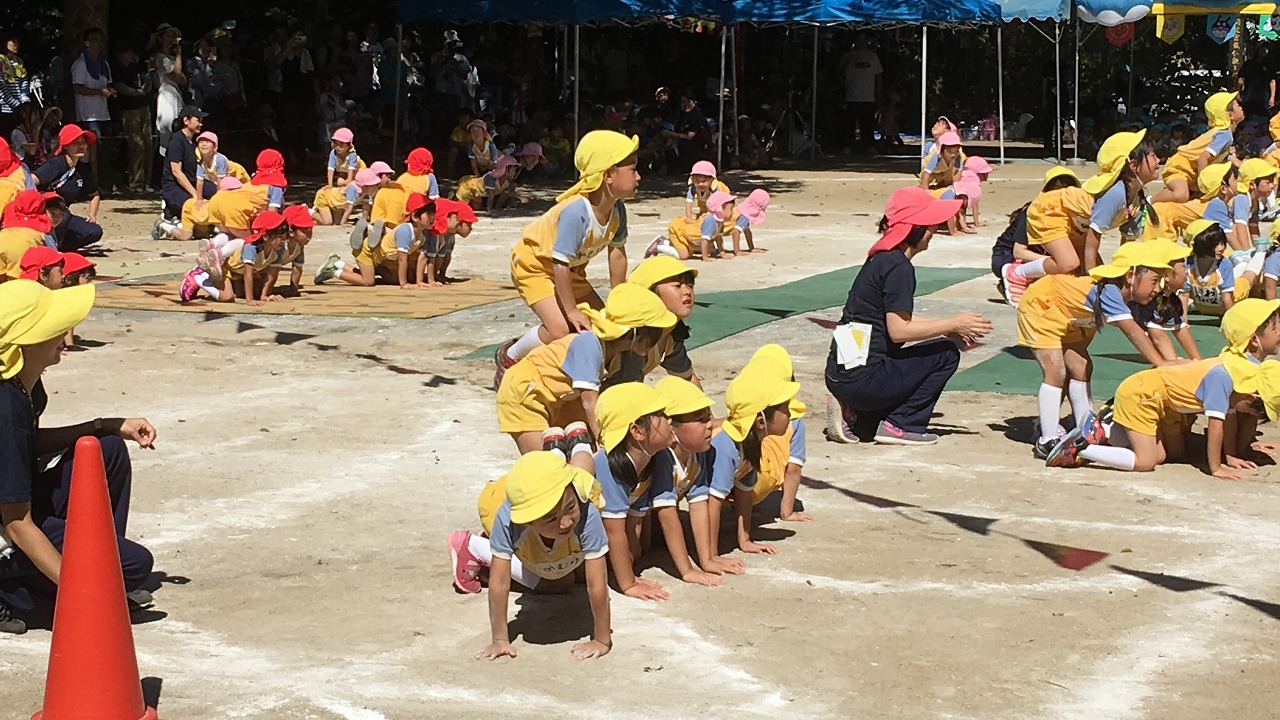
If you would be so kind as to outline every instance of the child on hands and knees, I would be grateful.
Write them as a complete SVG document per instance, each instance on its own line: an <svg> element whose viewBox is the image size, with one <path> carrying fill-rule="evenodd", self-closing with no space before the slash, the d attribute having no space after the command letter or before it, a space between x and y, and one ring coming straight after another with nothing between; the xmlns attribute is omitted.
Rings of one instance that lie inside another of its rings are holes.
<svg viewBox="0 0 1280 720"><path fill-rule="evenodd" d="M796 498L801 480L803 467L807 459L806 443L805 404L797 399L791 399L788 408L790 422L785 432L779 436L770 435L763 439L761 449L760 477L753 491L753 505L757 505L773 493L780 491L779 519L791 522L809 522L814 518L806 512L795 510ZM793 362L785 348L776 344L766 344L752 356L750 363L770 366L784 382L795 382Z"/></svg>
<svg viewBox="0 0 1280 720"><path fill-rule="evenodd" d="M485 486L479 501L480 518L488 537L477 536L463 530L450 535L448 545L455 569L454 584L465 593L481 592L480 571L489 568L489 610L492 642L476 654L477 660L517 656L508 632L508 603L513 581L533 592L565 592L573 583L585 580L595 627L589 640L573 645L572 656L579 660L603 657L612 647L606 560L610 547L598 507L599 486L589 472L577 464L567 464L561 452L539 451L522 456L505 476ZM572 451L576 460L591 464L590 446L582 445Z"/></svg>

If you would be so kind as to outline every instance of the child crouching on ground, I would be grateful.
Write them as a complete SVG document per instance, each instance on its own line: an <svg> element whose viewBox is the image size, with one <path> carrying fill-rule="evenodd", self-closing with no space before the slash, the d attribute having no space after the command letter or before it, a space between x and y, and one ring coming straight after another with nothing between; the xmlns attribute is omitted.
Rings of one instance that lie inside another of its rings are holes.
<svg viewBox="0 0 1280 720"><path fill-rule="evenodd" d="M223 259L221 282L215 281L209 273L197 266L188 271L184 276L180 290L180 297L183 302L189 302L197 298L201 290L216 302L234 302L237 297L244 298L249 306L264 306L268 301L282 299L281 295L270 295L269 276L274 278L275 272L273 266L279 253L290 235L290 230L282 214L269 210L258 214L252 221L252 234L244 240L244 245Z"/></svg>

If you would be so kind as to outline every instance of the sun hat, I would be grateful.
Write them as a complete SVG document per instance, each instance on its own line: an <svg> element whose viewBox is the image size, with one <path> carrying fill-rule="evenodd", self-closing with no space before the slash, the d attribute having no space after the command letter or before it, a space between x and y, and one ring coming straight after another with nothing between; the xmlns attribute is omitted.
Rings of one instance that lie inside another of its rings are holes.
<svg viewBox="0 0 1280 720"><path fill-rule="evenodd" d="M12 151L11 147L5 138L0 137L0 177L6 177L16 168L20 166L22 162Z"/></svg>
<svg viewBox="0 0 1280 720"><path fill-rule="evenodd" d="M707 205L712 215L718 220L725 221L723 206L730 202L736 202L736 198L731 194L722 190L717 189L709 195Z"/></svg>
<svg viewBox="0 0 1280 720"><path fill-rule="evenodd" d="M701 160L694 163L691 170L690 175L699 175L713 178L717 178L717 170L714 164L709 161Z"/></svg>
<svg viewBox="0 0 1280 720"><path fill-rule="evenodd" d="M509 155L502 155L495 163L492 171L495 175L500 176L509 168L518 165L518 161L513 157Z"/></svg>
<svg viewBox="0 0 1280 720"><path fill-rule="evenodd" d="M1239 92L1221 92L1210 95L1206 100L1204 106L1208 126L1215 129L1224 129L1230 127L1230 121L1227 111L1233 101L1238 98Z"/></svg>
<svg viewBox="0 0 1280 720"><path fill-rule="evenodd" d="M1196 238L1206 230L1219 226L1216 221L1200 218L1187 225L1182 234L1182 240L1189 246L1193 245Z"/></svg>
<svg viewBox="0 0 1280 720"><path fill-rule="evenodd" d="M528 142L521 147L517 153L518 156L525 157L536 157L540 159L544 159L544 153L540 144L536 142Z"/></svg>
<svg viewBox="0 0 1280 720"><path fill-rule="evenodd" d="M775 370L764 364L753 364L749 363L729 385L726 391L725 401L728 415L722 426L727 435L736 442L742 442L753 426L757 416L767 408L792 402L800 387L798 383L783 380Z"/></svg>
<svg viewBox="0 0 1280 720"><path fill-rule="evenodd" d="M935 121L935 125L938 121L945 122L947 127L948 131L953 132L957 132L957 127L947 116L943 115L938 117Z"/></svg>
<svg viewBox="0 0 1280 720"><path fill-rule="evenodd" d="M1050 182L1058 178L1065 177L1070 177L1073 181L1074 186L1079 187L1080 183L1079 179L1075 172L1070 168L1062 165L1056 165L1045 171L1042 187L1043 192Z"/></svg>
<svg viewBox="0 0 1280 720"><path fill-rule="evenodd" d="M426 175L432 173L434 157L432 153L425 147L418 147L411 151L407 158L407 166L408 172L412 175Z"/></svg>
<svg viewBox="0 0 1280 720"><path fill-rule="evenodd" d="M756 351L748 362L748 366L755 364L760 364L773 367L781 379L785 381L793 381L794 369L792 358L782 345L771 343L763 346ZM807 409L806 405L802 401L793 398L789 405L789 412L792 419L798 419L803 417Z"/></svg>
<svg viewBox="0 0 1280 720"><path fill-rule="evenodd" d="M1133 132L1119 132L1112 135L1100 146L1097 157L1098 173L1084 182L1081 187L1091 195L1099 195L1111 187L1119 177L1131 154L1144 139L1146 129Z"/></svg>
<svg viewBox="0 0 1280 720"><path fill-rule="evenodd" d="M245 239L245 243L249 244L257 242L262 239L265 234L279 228L285 224L285 218L281 213L271 210L266 210L259 213L252 219L251 226L252 233Z"/></svg>
<svg viewBox="0 0 1280 720"><path fill-rule="evenodd" d="M971 155L966 158L964 165L965 169L978 174L987 174L992 173L993 169L989 162L984 158L975 155Z"/></svg>
<svg viewBox="0 0 1280 720"><path fill-rule="evenodd" d="M589 502L594 494L595 478L587 471L567 463L561 455L548 451L534 451L521 456L504 477L505 495L510 507L510 519L515 524L526 525L546 516L556 509L560 503L566 488L573 487L581 503Z"/></svg>
<svg viewBox="0 0 1280 720"><path fill-rule="evenodd" d="M477 118L472 120L467 126L468 132L471 128L476 127L487 133L487 124L481 119Z"/></svg>
<svg viewBox="0 0 1280 720"><path fill-rule="evenodd" d="M600 429L601 445L606 453L617 447L626 437L630 427L642 417L666 410L668 400L654 389L640 382L628 382L613 386L600 393L595 408L596 421Z"/></svg>
<svg viewBox="0 0 1280 720"><path fill-rule="evenodd" d="M51 231L51 223L47 214L46 205L48 200L58 197L57 193L28 189L20 191L4 208L1 224L5 229L19 227L26 228L47 234Z"/></svg>
<svg viewBox="0 0 1280 720"><path fill-rule="evenodd" d="M575 152L574 162L579 174L579 180L570 188L557 197L557 203L576 195L586 195L600 188L603 183L605 172L637 152L639 147L639 136L628 137L614 131L602 130L594 130L584 135Z"/></svg>
<svg viewBox="0 0 1280 720"><path fill-rule="evenodd" d="M677 416L686 415L713 407L714 403L704 392L691 382L676 376L667 376L657 382L654 388L666 402L665 412L670 416Z"/></svg>
<svg viewBox="0 0 1280 720"><path fill-rule="evenodd" d="M408 219L418 212L425 208L432 212L436 212L436 207L426 195L421 193L411 193L406 201L404 218Z"/></svg>
<svg viewBox="0 0 1280 720"><path fill-rule="evenodd" d="M962 146L962 141L958 134L954 131L947 131L938 138L937 144L939 147L954 146Z"/></svg>
<svg viewBox="0 0 1280 720"><path fill-rule="evenodd" d="M205 131L196 137L196 143L202 140L209 140L216 148L219 144L219 139L217 135L210 131Z"/></svg>
<svg viewBox="0 0 1280 720"><path fill-rule="evenodd" d="M310 208L304 204L292 205L284 209L282 215L286 224L293 228L299 229L312 228L316 226L315 220L311 213Z"/></svg>
<svg viewBox="0 0 1280 720"><path fill-rule="evenodd" d="M64 274L69 274L95 267L95 264L79 253L71 252L63 254L64 265L63 268Z"/></svg>
<svg viewBox="0 0 1280 720"><path fill-rule="evenodd" d="M635 267L627 277L627 282L644 288L648 290L660 283L667 281L685 274L690 273L696 278L699 271L688 266L676 258L663 254L657 254L642 261Z"/></svg>
<svg viewBox="0 0 1280 720"><path fill-rule="evenodd" d="M375 186L381 183L381 177L370 168L365 168L357 172L353 181L356 186L360 188L366 188Z"/></svg>
<svg viewBox="0 0 1280 720"><path fill-rule="evenodd" d="M912 227L917 226L933 226L946 221L957 214L962 206L962 201L957 199L935 199L929 192L918 187L907 187L894 191L886 203L884 214L889 224L882 237L872 245L868 252L868 257L877 253L894 249L905 240Z"/></svg>
<svg viewBox="0 0 1280 720"><path fill-rule="evenodd" d="M354 141L354 133L349 128L341 127L334 131L331 137L331 140L341 143L350 144Z"/></svg>
<svg viewBox="0 0 1280 720"><path fill-rule="evenodd" d="M367 168L378 175L388 174L386 175L394 174L394 171L389 164L383 161L375 161Z"/></svg>
<svg viewBox="0 0 1280 720"><path fill-rule="evenodd" d="M1231 355L1223 358L1223 366L1231 377L1233 390L1240 393L1257 395L1262 401L1268 419L1273 421L1280 417L1280 362L1269 358L1258 364L1239 356Z"/></svg>
<svg viewBox="0 0 1280 720"><path fill-rule="evenodd" d="M56 250L43 245L27 248L23 254L20 261L21 279L38 280L40 272L45 268L64 262L63 255Z"/></svg>
<svg viewBox="0 0 1280 720"><path fill-rule="evenodd" d="M765 223L767 209L770 202L770 196L766 190L758 188L750 193L737 207L742 215L747 218L750 225L761 225Z"/></svg>
<svg viewBox="0 0 1280 720"><path fill-rule="evenodd" d="M654 293L637 285L624 282L613 288L608 295L603 310L596 310L584 302L577 307L591 320L593 332L601 339L606 341L618 339L633 329L643 327L667 329L675 325L677 318Z"/></svg>
<svg viewBox="0 0 1280 720"><path fill-rule="evenodd" d="M243 184L236 176L228 175L220 180L218 184L218 190L223 191L237 190L242 188Z"/></svg>
<svg viewBox="0 0 1280 720"><path fill-rule="evenodd" d="M448 218L454 214L458 217L459 222L474 224L478 222L478 218L469 204L454 200L443 198L435 199L436 219L432 230L433 234L442 235L448 230Z"/></svg>
<svg viewBox="0 0 1280 720"><path fill-rule="evenodd" d="M58 146L54 154L58 155L62 154L65 148L80 138L85 138L88 144L92 145L96 143L97 137L95 133L83 129L75 124L71 123L65 125L59 130L58 137Z"/></svg>
<svg viewBox="0 0 1280 720"><path fill-rule="evenodd" d="M32 280L13 280L0 284L0 379L8 380L20 372L23 366L21 347L38 344L60 336L82 322L92 308L96 286L90 284L55 290L51 290Z"/></svg>
<svg viewBox="0 0 1280 720"><path fill-rule="evenodd" d="M1208 165L1198 173L1197 184L1201 195L1207 198L1211 198L1217 195L1224 183L1227 176L1234 170L1234 166L1229 162L1221 162Z"/></svg>
<svg viewBox="0 0 1280 720"><path fill-rule="evenodd" d="M971 202L981 199L982 193L981 182L978 178L975 172L966 169L962 171L960 178L953 183L952 188L953 193L955 197L964 196Z"/></svg>
<svg viewBox="0 0 1280 720"><path fill-rule="evenodd" d="M1156 247L1154 242L1131 242L1123 245L1114 253L1110 263L1094 267L1089 273L1095 279L1112 279L1122 277L1135 267L1142 267L1159 270L1166 270L1171 268L1163 259L1163 253Z"/></svg>
<svg viewBox="0 0 1280 720"><path fill-rule="evenodd" d="M1170 266L1179 261L1184 261L1192 252L1190 247L1170 240L1162 239L1152 239L1145 242L1151 245L1151 257L1159 260Z"/></svg>
<svg viewBox="0 0 1280 720"><path fill-rule="evenodd" d="M1265 321L1280 308L1280 299L1268 300L1257 298L1247 298L1235 303L1223 314L1220 325L1220 330L1227 344L1223 354L1232 353L1242 355L1247 352L1249 343Z"/></svg>
<svg viewBox="0 0 1280 720"><path fill-rule="evenodd" d="M285 161L280 152L274 149L269 148L261 151L256 158L256 171L251 180L251 184L284 187L288 184L284 173Z"/></svg>
<svg viewBox="0 0 1280 720"><path fill-rule="evenodd" d="M1243 161L1238 170L1239 174L1239 181L1237 187L1238 192L1245 193L1250 192L1250 184L1257 180L1276 176L1277 168L1261 158L1250 158Z"/></svg>

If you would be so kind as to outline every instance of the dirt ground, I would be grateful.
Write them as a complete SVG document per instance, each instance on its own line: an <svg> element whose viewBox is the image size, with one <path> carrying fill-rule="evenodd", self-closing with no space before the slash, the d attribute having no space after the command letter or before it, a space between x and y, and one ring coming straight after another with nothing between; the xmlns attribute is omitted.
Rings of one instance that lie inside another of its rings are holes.
<svg viewBox="0 0 1280 720"><path fill-rule="evenodd" d="M444 541L454 528L478 529L475 497L517 457L513 443L496 430L491 362L454 359L522 331L534 317L517 299L422 321L269 316L237 317L97 309L79 332L99 347L70 355L47 375L50 426L105 415L143 415L160 429L155 452L136 451L132 536L154 550L160 586L152 619L134 627L144 684L163 717L369 720L489 716L591 718L713 717L1057 719L1270 718L1277 704L1275 643L1280 632L1280 495L1275 468L1262 468L1241 483L1216 480L1186 464L1146 474L1044 469L1026 446L1033 398L947 392L938 407L939 445L915 449L826 443L821 437L822 373L830 335L807 317L837 319L836 308L761 326L693 351L694 363L717 401L733 373L766 341L790 348L811 414L803 501L814 523L764 522L757 535L776 544L778 555L746 557L748 573L714 589L683 585L654 560L643 576L662 581L673 597L659 604L612 595L615 649L602 661L574 662L568 648L591 629L586 596L516 598L511 611L516 660L488 663L470 659L489 639L485 598L454 593ZM775 199L758 239L770 253L699 266L698 292L772 286L861 262L888 192L912 181L905 173L831 170L730 176L733 188L769 187ZM149 240L152 204L108 202L102 274L141 277L179 273L192 263L192 247ZM1006 213L1032 197L1045 163L1026 162L997 169L981 208L991 225L974 237L936 237L920 265L985 267ZM40 707L50 633L36 629L23 636L0 636L0 704L22 718ZM1014 312L993 298L993 278L985 276L919 299L924 316L977 308L995 321L996 336L963 358L966 368L1014 342ZM481 222L456 252L458 275L506 279L506 256L521 226L544 203ZM682 207L676 182L645 177L641 199L631 204L630 253L634 258ZM346 246L343 232L320 228L310 262Z"/></svg>

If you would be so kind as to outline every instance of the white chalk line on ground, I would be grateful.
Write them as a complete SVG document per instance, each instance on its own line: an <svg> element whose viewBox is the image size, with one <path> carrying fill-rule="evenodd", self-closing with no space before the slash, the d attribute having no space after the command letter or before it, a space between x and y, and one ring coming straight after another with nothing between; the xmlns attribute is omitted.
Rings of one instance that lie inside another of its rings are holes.
<svg viewBox="0 0 1280 720"><path fill-rule="evenodd" d="M862 595L944 594L950 597L988 597L998 595L1008 597L1028 595L1076 593L1093 593L1110 590L1135 590L1146 584L1139 579L1116 573L1087 576L1058 577L1026 583L974 581L963 580L951 582L928 580L848 580L781 569L752 567L751 573L777 583L836 590L842 593Z"/></svg>

